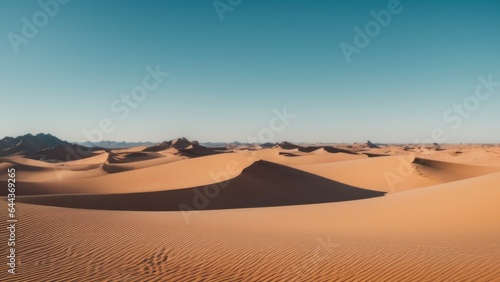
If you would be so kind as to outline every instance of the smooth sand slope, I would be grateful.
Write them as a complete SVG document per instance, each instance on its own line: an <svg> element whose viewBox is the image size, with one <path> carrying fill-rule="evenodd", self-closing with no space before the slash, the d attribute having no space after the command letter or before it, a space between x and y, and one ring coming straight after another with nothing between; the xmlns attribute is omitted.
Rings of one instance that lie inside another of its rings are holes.
<svg viewBox="0 0 500 282"><path fill-rule="evenodd" d="M17 225L18 270L16 276L8 276L5 268L0 275L0 281L499 281L500 273L500 152L497 147L451 146L439 151L424 149L408 150L396 146L364 151L389 156L369 157L361 152L347 153L343 151L332 153L323 149L307 150L272 148L255 151L239 150L232 152L188 155L174 149L145 153L142 148L114 151L76 162L50 164L17 157L0 159L0 185L6 186L6 169L15 166L18 172ZM1 237L7 239L5 212L2 216ZM179 203L194 210L179 209Z"/></svg>

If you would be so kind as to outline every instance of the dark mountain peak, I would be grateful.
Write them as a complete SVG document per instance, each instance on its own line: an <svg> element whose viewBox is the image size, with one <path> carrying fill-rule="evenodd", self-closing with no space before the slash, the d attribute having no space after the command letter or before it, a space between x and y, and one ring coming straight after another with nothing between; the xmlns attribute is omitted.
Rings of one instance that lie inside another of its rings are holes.
<svg viewBox="0 0 500 282"><path fill-rule="evenodd" d="M49 133L39 133L35 135L35 137L40 138L57 138Z"/></svg>
<svg viewBox="0 0 500 282"><path fill-rule="evenodd" d="M380 148L379 146L375 144L368 140L367 141L367 146L370 148Z"/></svg>
<svg viewBox="0 0 500 282"><path fill-rule="evenodd" d="M28 156L33 154L40 150L51 148L60 145L66 145L71 144L60 139L49 134L45 134L41 133L34 135L30 133L13 138L14 137L6 137L0 140L0 156L6 156L18 153Z"/></svg>
<svg viewBox="0 0 500 282"><path fill-rule="evenodd" d="M171 147L173 147L177 149L185 149L191 145L194 144L187 139L188 138L182 137L181 138L175 139L171 141ZM195 142L197 143L196 140Z"/></svg>
<svg viewBox="0 0 500 282"><path fill-rule="evenodd" d="M164 141L153 146L148 147L143 151L154 152L165 150L170 148L174 148L178 150L183 150L195 144L198 145L200 144L196 141L190 142L187 138L183 137L175 139L168 141Z"/></svg>

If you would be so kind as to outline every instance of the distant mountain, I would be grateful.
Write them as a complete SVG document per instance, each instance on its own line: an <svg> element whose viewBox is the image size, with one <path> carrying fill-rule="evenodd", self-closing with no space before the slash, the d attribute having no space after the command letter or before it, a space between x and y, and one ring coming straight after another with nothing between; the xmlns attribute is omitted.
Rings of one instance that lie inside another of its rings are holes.
<svg viewBox="0 0 500 282"><path fill-rule="evenodd" d="M88 147L71 143L60 139L50 134L40 133L36 135L28 134L16 137L6 137L0 140L0 157L9 156L15 154L24 156L28 158L50 162L68 161L86 158L94 155L94 151L103 149L98 147Z"/></svg>
<svg viewBox="0 0 500 282"><path fill-rule="evenodd" d="M381 147L377 145L368 140L367 142L367 146L370 148L379 148Z"/></svg>
<svg viewBox="0 0 500 282"><path fill-rule="evenodd" d="M182 154L190 157L194 157L208 155L217 154L226 151L226 146L216 147L209 147L202 145L197 141L189 141L187 138L183 137L181 138L175 139L168 141L164 141L153 146L148 147L143 151L148 152L155 152L164 150L172 148L176 149L182 153ZM215 143L211 143L212 145Z"/></svg>
<svg viewBox="0 0 500 282"><path fill-rule="evenodd" d="M156 145L156 143L150 142L128 142L106 141L94 142L87 141L83 142L77 142L76 144L88 147L97 147L113 149L123 148L127 148L143 146L152 146Z"/></svg>
<svg viewBox="0 0 500 282"><path fill-rule="evenodd" d="M312 152L319 149L323 149L328 152L333 153L340 153L355 154L355 152L351 150L344 149L328 145L326 146L305 146L299 145L286 141L280 143L278 143L277 146L283 149L289 150L294 149L298 149L298 151L305 152Z"/></svg>
<svg viewBox="0 0 500 282"><path fill-rule="evenodd" d="M40 133L36 135L28 134L16 137L6 137L0 140L0 157L11 155L17 153L28 155L32 155L41 150L51 148L62 145L70 145L70 143L62 140L50 134Z"/></svg>
<svg viewBox="0 0 500 282"><path fill-rule="evenodd" d="M164 150L171 148L174 148L178 150L182 150L187 148L193 144L193 142L190 142L187 138L183 137L179 138L168 141L164 141L160 143L158 143L145 149L144 151L150 152L154 152ZM199 142L193 141L197 143Z"/></svg>
<svg viewBox="0 0 500 282"><path fill-rule="evenodd" d="M173 148L177 149L182 154L189 157L193 157L223 153L233 149L237 149L258 150L264 148L271 148L276 147L284 149L297 149L303 152L311 152L323 148L326 152L336 153L340 152L347 153L354 153L354 151L331 146L310 146L298 145L290 142L254 144L235 142L228 143L222 142L214 142L200 143L197 141L190 141L184 137L158 143L146 142L118 142L114 141L88 142L71 143L60 139L50 134L45 134L41 133L36 135L28 134L16 137L6 137L0 140L0 157L9 156L15 154L21 155L28 158L50 162L67 161L86 158L95 155L97 151L102 150L107 151L118 148L128 148L142 146L147 146L143 151L148 152L155 152ZM368 147L379 147L369 141L367 143ZM350 146L349 149L357 149Z"/></svg>

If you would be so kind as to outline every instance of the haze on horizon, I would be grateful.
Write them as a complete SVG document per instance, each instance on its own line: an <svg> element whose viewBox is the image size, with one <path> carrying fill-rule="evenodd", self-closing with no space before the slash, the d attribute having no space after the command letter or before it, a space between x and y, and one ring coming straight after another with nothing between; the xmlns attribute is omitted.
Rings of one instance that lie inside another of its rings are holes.
<svg viewBox="0 0 500 282"><path fill-rule="evenodd" d="M392 1L243 1L220 16L211 1L73 1L58 5L58 11L24 43L12 46L12 34L23 35L24 18L31 22L35 14L43 10L38 1L9 1L0 2L4 16L0 18L2 64L0 68L2 103L0 137L45 132L69 141L87 141L84 132L96 129L105 120L105 128L114 128L103 134L103 140L126 141L163 141L183 136L203 142L249 142L265 130L273 130L272 137L256 142L363 142L368 139L382 143L413 143L426 140L435 135L446 136L444 143L499 143L498 124L500 120L500 36L500 2L491 0L473 1L433 2L428 0L400 1L386 26L363 47L347 60L341 48L343 42L355 47L356 26L363 30L381 10L387 10ZM124 98L140 86L150 89L140 102ZM285 124L277 113L285 110L295 117Z"/></svg>

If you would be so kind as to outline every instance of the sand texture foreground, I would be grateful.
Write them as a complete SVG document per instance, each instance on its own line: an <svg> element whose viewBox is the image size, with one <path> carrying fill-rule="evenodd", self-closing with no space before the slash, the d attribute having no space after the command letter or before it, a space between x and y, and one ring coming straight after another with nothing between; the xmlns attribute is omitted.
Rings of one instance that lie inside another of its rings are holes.
<svg viewBox="0 0 500 282"><path fill-rule="evenodd" d="M242 148L223 151L192 148L188 151L171 148L154 152L138 148L98 152L92 157L76 161L48 163L17 156L0 158L0 178L2 209L6 209L7 169L13 167L17 172L16 275L9 275L4 261L0 281L500 281L500 148L496 146L464 145L447 145L439 150L424 147L408 148L401 146L355 149L348 145L310 150L277 147L255 150ZM1 211L1 238L7 238L6 213Z"/></svg>

